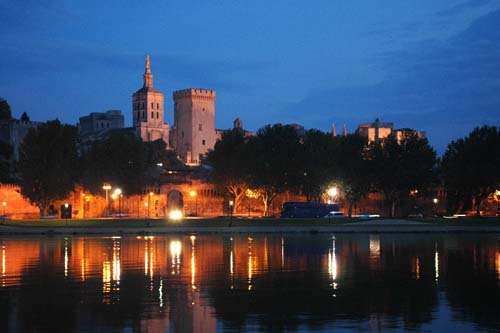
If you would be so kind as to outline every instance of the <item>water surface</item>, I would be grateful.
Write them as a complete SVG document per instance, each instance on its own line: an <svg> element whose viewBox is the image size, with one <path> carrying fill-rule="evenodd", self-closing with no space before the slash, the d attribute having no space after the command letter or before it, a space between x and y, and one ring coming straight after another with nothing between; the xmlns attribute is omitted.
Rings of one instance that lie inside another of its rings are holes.
<svg viewBox="0 0 500 333"><path fill-rule="evenodd" d="M0 282L0 332L323 332L420 332L443 331L465 332L482 331L489 332L500 331L500 235L397 235L393 234L339 235L219 236L179 235L151 237L73 237L1 238L2 271Z"/></svg>

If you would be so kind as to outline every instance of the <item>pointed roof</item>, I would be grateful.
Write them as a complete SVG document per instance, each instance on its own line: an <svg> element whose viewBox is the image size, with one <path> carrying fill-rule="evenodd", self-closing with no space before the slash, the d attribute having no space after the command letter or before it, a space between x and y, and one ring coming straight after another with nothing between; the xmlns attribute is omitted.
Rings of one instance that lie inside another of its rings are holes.
<svg viewBox="0 0 500 333"><path fill-rule="evenodd" d="M145 66L145 71L143 75L143 87L137 91L135 92L138 93L146 93L150 92L157 93L161 93L160 91L156 90L153 86L153 76L151 71L150 58L149 54L146 55Z"/></svg>

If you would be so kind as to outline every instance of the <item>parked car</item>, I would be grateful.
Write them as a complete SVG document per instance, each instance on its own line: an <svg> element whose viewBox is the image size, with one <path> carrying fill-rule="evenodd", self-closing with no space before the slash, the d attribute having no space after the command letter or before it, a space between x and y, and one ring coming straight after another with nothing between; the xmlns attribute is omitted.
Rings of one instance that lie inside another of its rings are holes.
<svg viewBox="0 0 500 333"><path fill-rule="evenodd" d="M323 217L324 218L344 218L345 216L343 212L333 211L334 212L329 212L328 214Z"/></svg>
<svg viewBox="0 0 500 333"><path fill-rule="evenodd" d="M356 217L362 219L379 218L380 216L379 214L364 212L362 213L360 213L354 217Z"/></svg>

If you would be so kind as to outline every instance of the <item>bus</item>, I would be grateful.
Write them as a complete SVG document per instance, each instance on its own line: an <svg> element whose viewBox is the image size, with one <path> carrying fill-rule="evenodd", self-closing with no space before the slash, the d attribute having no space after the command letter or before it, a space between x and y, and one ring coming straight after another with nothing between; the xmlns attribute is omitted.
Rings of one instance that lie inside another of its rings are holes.
<svg viewBox="0 0 500 333"><path fill-rule="evenodd" d="M282 210L280 216L282 218L321 218L325 216L331 212L339 212L339 204L337 203L328 204L328 203L302 202L285 202L282 207Z"/></svg>

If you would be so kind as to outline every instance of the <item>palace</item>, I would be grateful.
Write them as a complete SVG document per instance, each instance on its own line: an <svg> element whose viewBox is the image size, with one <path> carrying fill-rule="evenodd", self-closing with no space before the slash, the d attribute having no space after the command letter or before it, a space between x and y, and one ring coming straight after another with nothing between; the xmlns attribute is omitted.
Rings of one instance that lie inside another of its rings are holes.
<svg viewBox="0 0 500 333"><path fill-rule="evenodd" d="M185 164L191 166L200 165L203 156L214 146L219 134L215 127L215 100L216 94L215 90L194 88L185 89L173 92L174 110L174 123L171 130L169 125L165 120L164 94L154 87L150 58L147 54L143 79L143 86L132 95L132 127L124 128L123 116L120 110L113 110L102 113L94 113L80 118L79 122L81 142L88 144L92 141L106 139L110 134L118 131L132 133L146 142L150 141L163 140L166 144L167 148L175 151L179 159Z"/></svg>

